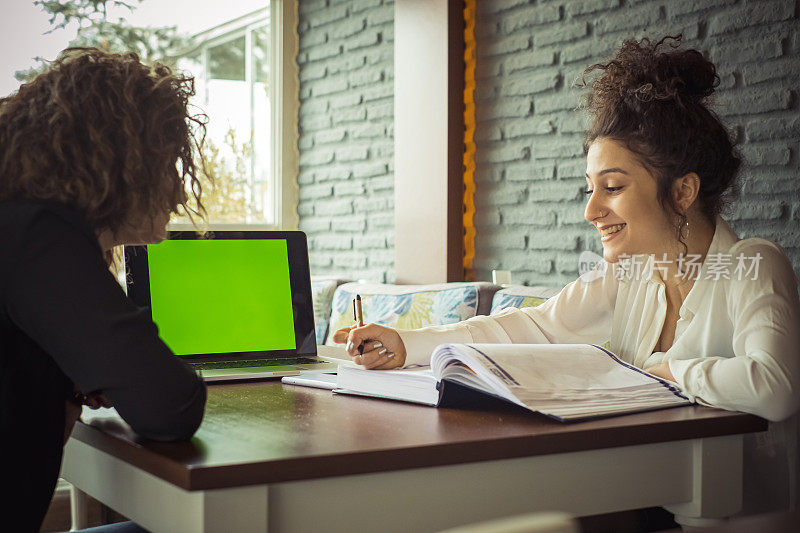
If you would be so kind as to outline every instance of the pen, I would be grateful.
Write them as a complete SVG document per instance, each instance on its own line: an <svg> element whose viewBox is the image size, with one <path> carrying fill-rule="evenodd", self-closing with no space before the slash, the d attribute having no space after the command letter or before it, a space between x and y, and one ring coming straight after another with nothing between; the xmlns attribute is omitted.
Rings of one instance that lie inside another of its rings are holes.
<svg viewBox="0 0 800 533"><path fill-rule="evenodd" d="M354 301L354 306L355 318L357 322L357 327L364 327L362 303L361 297L358 293ZM363 354L364 347L363 342L359 344L358 349L359 354Z"/></svg>

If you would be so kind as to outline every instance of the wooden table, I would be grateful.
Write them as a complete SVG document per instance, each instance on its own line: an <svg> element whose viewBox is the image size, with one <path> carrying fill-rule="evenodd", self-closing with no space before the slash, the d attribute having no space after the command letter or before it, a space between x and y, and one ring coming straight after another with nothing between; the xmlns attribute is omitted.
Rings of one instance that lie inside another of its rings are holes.
<svg viewBox="0 0 800 533"><path fill-rule="evenodd" d="M71 484L149 529L166 532L331 531L433 531L452 526L540 510L562 510L579 516L661 505L676 513L679 521L729 516L739 509L741 497L742 434L767 429L766 421L751 415L692 406L566 425L506 404L473 409L436 409L397 402L336 395L328 391L264 381L210 386L204 422L190 443L161 443L142 440L110 413L85 411L85 423L78 423L65 450L62 474Z"/></svg>

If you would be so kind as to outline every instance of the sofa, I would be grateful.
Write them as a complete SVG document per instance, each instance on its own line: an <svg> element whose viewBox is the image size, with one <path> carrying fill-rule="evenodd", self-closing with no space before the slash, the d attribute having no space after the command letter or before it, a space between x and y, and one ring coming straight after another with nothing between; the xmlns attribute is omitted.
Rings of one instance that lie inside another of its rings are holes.
<svg viewBox="0 0 800 533"><path fill-rule="evenodd" d="M459 282L424 285L402 285L350 282L341 279L312 276L312 294L314 305L317 345L336 345L332 340L332 334L336 329L354 324L352 301L357 293L361 295L365 323L375 323L402 330L455 323L479 315L487 315L509 307L529 307L539 305L559 292L562 287L509 285L501 286L486 282Z"/></svg>

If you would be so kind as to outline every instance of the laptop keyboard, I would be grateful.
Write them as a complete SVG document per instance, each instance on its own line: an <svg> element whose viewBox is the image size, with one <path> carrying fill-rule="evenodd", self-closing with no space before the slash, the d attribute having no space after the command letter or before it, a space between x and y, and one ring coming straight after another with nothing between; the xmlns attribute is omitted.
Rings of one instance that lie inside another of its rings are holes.
<svg viewBox="0 0 800 533"><path fill-rule="evenodd" d="M311 364L315 364L321 362L317 359L301 357L299 358L259 359L251 360L241 360L212 362L190 363L191 367L197 370L254 367L266 367Z"/></svg>

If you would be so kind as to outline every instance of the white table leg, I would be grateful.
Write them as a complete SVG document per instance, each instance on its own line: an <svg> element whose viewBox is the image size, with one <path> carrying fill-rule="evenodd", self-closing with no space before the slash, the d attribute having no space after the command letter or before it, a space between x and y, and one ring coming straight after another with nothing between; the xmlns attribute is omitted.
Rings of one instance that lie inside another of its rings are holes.
<svg viewBox="0 0 800 533"><path fill-rule="evenodd" d="M693 527L706 527L718 524L741 509L742 502L743 440L742 435L735 435L694 440L692 444L692 498L689 502L664 506L667 510L675 514L675 521L682 525Z"/></svg>
<svg viewBox="0 0 800 533"><path fill-rule="evenodd" d="M88 527L88 519L87 496L88 495L73 485L70 488L70 499L71 521L71 531L83 529Z"/></svg>

